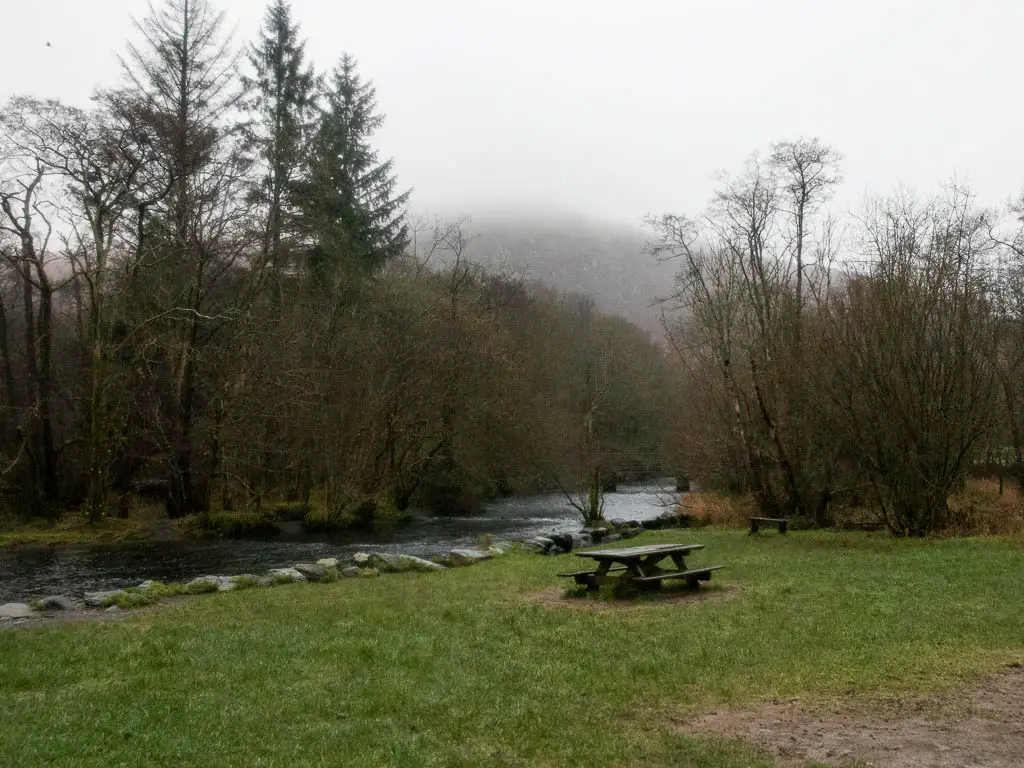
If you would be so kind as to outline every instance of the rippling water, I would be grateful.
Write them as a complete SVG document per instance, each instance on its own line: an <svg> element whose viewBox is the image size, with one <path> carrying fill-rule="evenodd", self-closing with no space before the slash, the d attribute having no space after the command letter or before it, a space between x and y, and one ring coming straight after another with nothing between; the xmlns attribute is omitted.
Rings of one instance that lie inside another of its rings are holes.
<svg viewBox="0 0 1024 768"><path fill-rule="evenodd" d="M496 538L523 539L543 533L575 531L581 527L579 516L561 494L550 493L497 500L487 505L486 514L476 517L446 518L418 515L406 525L369 531L317 536L304 535L297 523L276 539L253 541L200 541L126 544L89 547L64 547L41 550L0 550L0 601L25 600L52 594L79 594L85 591L131 586L146 579L183 580L206 574L260 573L268 569L331 556L342 558L360 550L400 552L426 556L477 543L482 534L493 534ZM680 499L670 479L645 485L621 486L617 492L605 494L605 515L607 519L640 520L656 517Z"/></svg>

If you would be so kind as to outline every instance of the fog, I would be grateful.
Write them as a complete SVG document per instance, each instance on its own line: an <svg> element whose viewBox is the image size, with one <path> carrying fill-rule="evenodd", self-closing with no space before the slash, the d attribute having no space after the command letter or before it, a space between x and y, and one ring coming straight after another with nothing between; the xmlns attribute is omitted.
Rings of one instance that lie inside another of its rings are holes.
<svg viewBox="0 0 1024 768"><path fill-rule="evenodd" d="M317 68L327 69L344 50L357 57L364 75L374 80L387 121L377 138L382 154L394 156L401 183L414 188L412 208L446 215L492 213L499 210L562 211L636 224L647 213L699 211L710 194L717 169L736 167L751 152L779 139L816 136L843 151L846 183L833 205L854 209L866 193L887 192L899 183L928 195L950 178L973 185L984 205L998 205L1020 190L1024 175L1018 129L1024 108L1017 93L1019 31L1024 27L1024 3L984 0L822 2L818 0L587 1L388 0L336 3L294 0L294 10ZM5 69L0 98L24 92L83 103L96 85L113 83L118 75L117 55L132 31L130 16L147 10L140 0L41 0L33 4L8 2L4 43ZM253 39L263 11L261 2L220 0L238 44Z"/></svg>

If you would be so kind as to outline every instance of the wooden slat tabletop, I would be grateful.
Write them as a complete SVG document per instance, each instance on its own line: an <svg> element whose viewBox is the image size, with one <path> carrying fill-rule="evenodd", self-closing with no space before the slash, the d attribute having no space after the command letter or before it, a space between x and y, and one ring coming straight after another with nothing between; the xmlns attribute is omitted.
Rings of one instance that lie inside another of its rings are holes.
<svg viewBox="0 0 1024 768"><path fill-rule="evenodd" d="M687 552L704 548L704 544L661 544L615 549L596 550L576 553L579 557L587 557L599 560L610 559L616 561L623 561L637 559L656 554L668 555L674 553Z"/></svg>

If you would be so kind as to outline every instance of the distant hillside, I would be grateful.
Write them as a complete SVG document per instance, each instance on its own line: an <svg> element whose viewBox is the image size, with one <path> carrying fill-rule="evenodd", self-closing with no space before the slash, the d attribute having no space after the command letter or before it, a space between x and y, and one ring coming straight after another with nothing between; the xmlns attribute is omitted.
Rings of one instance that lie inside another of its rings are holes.
<svg viewBox="0 0 1024 768"><path fill-rule="evenodd" d="M527 279L540 281L559 290L581 293L590 296L602 311L623 316L656 334L660 334L659 309L652 303L672 290L673 265L659 263L642 252L647 234L638 227L605 223L576 216L543 217L534 215L517 217L474 216L466 229L471 239L466 255L473 260L492 267L507 267L524 272Z"/></svg>

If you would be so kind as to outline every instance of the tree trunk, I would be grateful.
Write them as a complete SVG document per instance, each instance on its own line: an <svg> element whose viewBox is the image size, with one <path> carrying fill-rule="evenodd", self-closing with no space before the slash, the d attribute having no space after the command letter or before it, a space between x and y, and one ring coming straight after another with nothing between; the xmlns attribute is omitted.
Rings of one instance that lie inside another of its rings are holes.
<svg viewBox="0 0 1024 768"><path fill-rule="evenodd" d="M44 499L50 505L56 503L59 497L57 465L57 456L53 426L52 389L52 290L40 264L37 269L40 279L40 296L38 320L39 350L38 381L38 403L40 424L41 454L40 472Z"/></svg>
<svg viewBox="0 0 1024 768"><path fill-rule="evenodd" d="M179 366L172 419L170 469L167 508L169 517L177 518L198 510L199 506L196 499L192 469L192 427L195 393L195 365L194 361L198 331L198 321L194 317L188 321L188 328Z"/></svg>

